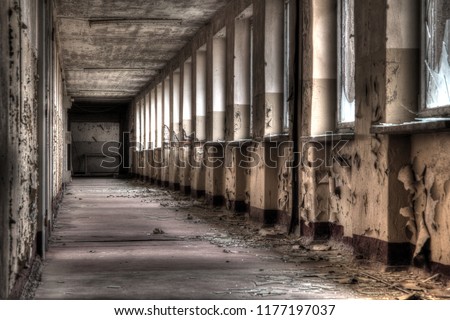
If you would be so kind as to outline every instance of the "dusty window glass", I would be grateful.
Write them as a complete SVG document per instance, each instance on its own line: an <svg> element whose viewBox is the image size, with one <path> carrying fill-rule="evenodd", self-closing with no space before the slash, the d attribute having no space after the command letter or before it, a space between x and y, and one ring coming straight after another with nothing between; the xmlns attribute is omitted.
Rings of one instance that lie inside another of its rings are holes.
<svg viewBox="0 0 450 320"><path fill-rule="evenodd" d="M340 5L340 22L339 49L339 74L338 78L339 110L338 118L340 123L352 123L355 119L355 56L354 33L354 0L341 0Z"/></svg>
<svg viewBox="0 0 450 320"><path fill-rule="evenodd" d="M426 108L434 108L446 106L450 106L450 66L449 53L450 19L450 1L446 0L425 0L425 86Z"/></svg>

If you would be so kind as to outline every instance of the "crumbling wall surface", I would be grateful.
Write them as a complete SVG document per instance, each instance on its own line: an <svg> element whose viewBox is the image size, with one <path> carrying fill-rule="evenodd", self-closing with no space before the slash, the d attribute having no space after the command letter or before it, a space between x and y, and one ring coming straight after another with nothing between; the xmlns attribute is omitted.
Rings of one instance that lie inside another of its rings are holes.
<svg viewBox="0 0 450 320"><path fill-rule="evenodd" d="M352 237L353 228L352 219L353 202L352 169L351 165L352 161L352 157L344 157L345 163L333 162L329 175L329 206L330 214L329 221L334 224L343 227L342 233L335 236L347 238L348 239ZM349 152L353 150L351 141L346 147L343 153Z"/></svg>
<svg viewBox="0 0 450 320"><path fill-rule="evenodd" d="M352 185L352 174L353 168L352 164L354 149L354 143L351 139L334 142L310 142L303 145L304 151L302 161L303 165L300 171L302 183L301 184L300 218L307 227L311 227L310 223L328 223L331 228L328 235L340 241L344 237L348 239L353 237L352 220L352 214L355 197Z"/></svg>
<svg viewBox="0 0 450 320"><path fill-rule="evenodd" d="M205 159L203 146L201 143L197 143L193 148L191 157L192 165L190 172L191 188L192 195L195 197L203 195L205 191L205 174L204 157Z"/></svg>
<svg viewBox="0 0 450 320"><path fill-rule="evenodd" d="M8 162L9 158L8 137L8 133L9 87L9 41L7 32L0 32L0 151L0 190L3 190L0 193L0 299L7 299L9 292L9 212L9 193L7 191L9 187L9 175ZM8 12L7 8L0 8L0 30L7 30L8 26Z"/></svg>
<svg viewBox="0 0 450 320"><path fill-rule="evenodd" d="M411 201L410 206L402 209L402 215L408 218L407 232L412 243L416 245L414 255L414 259L425 259L425 262L431 263L431 267L446 265L448 271L450 264L450 248L448 244L450 232L450 173L448 169L450 158L448 151L450 147L450 136L447 132L438 134L424 134L412 136L411 166L403 169L399 178L404 181L405 186L411 193Z"/></svg>
<svg viewBox="0 0 450 320"><path fill-rule="evenodd" d="M30 8L20 6L20 4L27 6L30 2L6 1L1 10L8 10L9 60L9 82L7 128L8 139L7 144L8 160L7 165L9 181L7 189L1 192L7 194L9 229L9 292L12 291L22 271L30 266L34 256L38 208L37 203L38 175L37 110L37 55L36 48L33 42L36 30L32 24L33 19Z"/></svg>
<svg viewBox="0 0 450 320"><path fill-rule="evenodd" d="M53 199L53 205L56 206L62 197L64 170L64 163L65 165L64 156L66 122L66 110L63 104L64 99L63 94L64 88L58 56L56 54L55 67L55 73L53 107L53 128L52 132L53 138ZM57 209L52 213L56 214Z"/></svg>
<svg viewBox="0 0 450 320"><path fill-rule="evenodd" d="M353 224L353 243L357 252L359 251L365 255L381 260L385 259L386 252L383 246L389 240L387 212L389 196L388 159L389 137L372 135L369 130L374 123L385 122L386 90L385 68L386 60L386 4L379 1L371 0L355 1L355 18L356 68L356 97L355 142L352 169L353 200L354 204L352 216ZM367 10L370 6L371 10Z"/></svg>
<svg viewBox="0 0 450 320"><path fill-rule="evenodd" d="M234 204L238 197L237 192L238 192L237 187L237 181L238 177L236 175L237 169L236 156L236 152L240 151L235 148L227 147L225 154L225 204L227 209L232 210Z"/></svg>
<svg viewBox="0 0 450 320"><path fill-rule="evenodd" d="M280 146L278 147L277 168L278 168L277 181L278 198L277 201L278 219L277 223L288 227L291 221L292 205L292 179L293 153L293 144L290 142L280 143Z"/></svg>

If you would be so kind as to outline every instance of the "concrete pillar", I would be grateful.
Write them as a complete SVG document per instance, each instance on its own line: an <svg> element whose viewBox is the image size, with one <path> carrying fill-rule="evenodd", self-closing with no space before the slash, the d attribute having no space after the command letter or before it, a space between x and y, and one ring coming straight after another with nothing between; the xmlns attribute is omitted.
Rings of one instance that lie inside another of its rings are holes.
<svg viewBox="0 0 450 320"><path fill-rule="evenodd" d="M212 115L211 117L212 123L206 125L211 125L210 131L211 135L209 140L214 141L225 140L225 120L226 98L226 39L224 34L219 34L213 38L212 51L212 110L211 108Z"/></svg>
<svg viewBox="0 0 450 320"><path fill-rule="evenodd" d="M250 218L263 224L275 224L278 220L278 164L272 160L278 158L278 138L273 139L268 136L283 134L284 85L285 9L285 0L264 0L253 2L253 67L252 71L253 77L254 100L253 107L253 138L259 142L253 143L249 152L254 158L250 166L251 173L250 180Z"/></svg>
<svg viewBox="0 0 450 320"><path fill-rule="evenodd" d="M156 94L156 120L157 118L156 125L156 143L155 147L157 148L161 148L163 139L162 132L163 134L163 88L162 83L161 83L157 85Z"/></svg>
<svg viewBox="0 0 450 320"><path fill-rule="evenodd" d="M190 60L183 63L183 93L181 109L182 109L182 123L183 127L182 134L183 138L179 150L180 154L180 190L186 194L191 194L191 176L190 159L191 155L192 113L192 63Z"/></svg>
<svg viewBox="0 0 450 320"><path fill-rule="evenodd" d="M254 99L253 116L253 133L254 137L259 138L272 134L279 134L283 132L284 82L284 0L263 0L254 2L254 31L253 76Z"/></svg>
<svg viewBox="0 0 450 320"><path fill-rule="evenodd" d="M225 147L224 143L214 142L207 142L204 147L204 162L206 167L205 174L205 199L207 203L211 206L220 206L224 205L225 177L224 171L225 151Z"/></svg>
<svg viewBox="0 0 450 320"><path fill-rule="evenodd" d="M180 75L180 71L178 68L173 74L173 87L172 100L173 98L172 107L172 129L178 140L178 141L182 140L182 136L180 133L180 114L181 106L180 101L181 97L180 92L181 85L180 80L181 82Z"/></svg>
<svg viewBox="0 0 450 320"><path fill-rule="evenodd" d="M186 137L192 134L192 65L191 61L186 61L183 66L183 89L182 114L182 122L183 130L185 137Z"/></svg>
<svg viewBox="0 0 450 320"><path fill-rule="evenodd" d="M206 170L205 173L205 195L207 203L213 206L218 206L223 205L225 184L224 173L224 163L225 155L224 144L219 142L225 140L225 121L226 99L226 79L227 73L226 69L227 43L225 28L213 37L212 42L212 62L211 66L212 84L212 91L210 114L208 118L207 129L209 133L209 142L204 146Z"/></svg>
<svg viewBox="0 0 450 320"><path fill-rule="evenodd" d="M251 85L251 43L252 39L251 34L251 18L253 13L253 9L251 5L235 19L230 19L227 25L227 67L228 65L227 81L226 141L234 141L227 144L225 152L225 189L224 194L226 208L234 212L243 212L248 211L248 176L249 170L241 164L245 158L247 143L237 142L240 140L250 138Z"/></svg>
<svg viewBox="0 0 450 320"><path fill-rule="evenodd" d="M392 8L374 0L355 1L355 23L356 95L355 144L354 148L357 161L352 169L352 182L354 198L354 207L352 211L353 235L352 241L355 253L389 264L409 264L411 257L410 246L403 228L406 222L399 212L408 202L408 195L399 182L398 175L401 166L409 163L410 145L408 136L371 135L370 130L373 123L384 122L388 117L392 119L397 118L399 113L390 114L392 107L388 101L391 83L388 77L393 72L385 70L391 68L389 59L405 63L403 50L392 50L393 43L399 43L394 40L398 32L394 32L392 40L387 30L393 30L394 26L388 27L395 21L410 21L408 30L414 29L418 20L406 17L416 10L409 8L405 1L391 2ZM399 99L397 106L411 93L407 87L414 83L409 81L405 84L405 97ZM417 38L421 38L417 32Z"/></svg>
<svg viewBox="0 0 450 320"><path fill-rule="evenodd" d="M195 198L202 197L205 193L205 168L203 164L203 145L206 140L206 92L207 88L206 79L206 46L205 46L195 51L195 64L194 62L195 70L194 78L195 88L195 138L193 142L191 160L191 195Z"/></svg>
<svg viewBox="0 0 450 320"><path fill-rule="evenodd" d="M0 189L4 191L0 193L0 241L1 245L0 250L0 299L7 299L9 294L9 172L8 168L9 154L7 147L8 143L8 115L9 105L8 101L9 91L9 63L8 59L9 55L8 33L2 31L0 34L0 144L3 150L0 154ZM8 26L8 11L6 7L0 10L0 30L7 30Z"/></svg>
<svg viewBox="0 0 450 320"><path fill-rule="evenodd" d="M178 70L173 72L171 76L172 81L171 108L171 120L172 134L170 151L169 166L169 183L172 190L180 190L180 160L179 156L180 152L179 148L180 128L180 84L180 71Z"/></svg>
<svg viewBox="0 0 450 320"><path fill-rule="evenodd" d="M169 76L163 81L164 91L164 97L163 101L164 105L163 110L163 143L162 147L163 151L162 154L163 159L162 170L162 178L161 178L163 186L169 187L169 169L170 147L171 137L172 133L171 126L171 90L171 82Z"/></svg>
<svg viewBox="0 0 450 320"><path fill-rule="evenodd" d="M229 29L228 36L231 54L227 56L228 66L232 66L230 69L230 84L227 91L228 98L227 115L227 126L226 130L227 134L227 140L230 141L250 138L250 125L251 81L250 77L251 73L251 22L249 18L242 18L234 21L233 25Z"/></svg>
<svg viewBox="0 0 450 320"><path fill-rule="evenodd" d="M140 117L140 141L139 148L140 146L139 160L140 158L139 167L139 174L141 178L141 179L145 179L145 153L146 155L145 148L145 126L146 128L145 119L145 102L144 97L140 97L138 102Z"/></svg>
<svg viewBox="0 0 450 320"><path fill-rule="evenodd" d="M163 141L165 145L163 145L163 148L166 144L170 143L171 131L171 120L170 122L171 114L171 99L170 92L171 94L170 86L171 88L170 82L170 78L168 77L164 80L163 85L164 86L163 93Z"/></svg>
<svg viewBox="0 0 450 320"><path fill-rule="evenodd" d="M150 98L150 92L147 92L144 97L144 121L145 125L144 130L144 139L145 143L144 145L144 149L147 150L150 148Z"/></svg>
<svg viewBox="0 0 450 320"><path fill-rule="evenodd" d="M158 185L162 184L161 170L162 164L162 143L163 139L162 135L163 131L163 88L162 83L157 85L156 92L156 117L157 121L156 122L156 144L153 156L155 175L155 181Z"/></svg>
<svg viewBox="0 0 450 320"><path fill-rule="evenodd" d="M150 93L150 123L149 127L150 135L150 140L149 151L147 159L148 163L147 162L149 177L151 182L153 183L156 181L155 176L156 172L154 166L155 166L154 155L154 151L156 144L157 129L156 108L156 90L157 89L153 88Z"/></svg>
<svg viewBox="0 0 450 320"><path fill-rule="evenodd" d="M144 109L145 119L144 138L145 142L144 147L144 179L146 180L150 179L151 169L149 165L149 155L150 157L149 151L151 143L150 142L150 92L146 92L144 98Z"/></svg>
<svg viewBox="0 0 450 320"><path fill-rule="evenodd" d="M323 0L321 1L312 1L312 17L313 56L313 79L311 121L311 135L315 135L324 134L329 131L334 131L335 127L335 119L337 100L337 35L336 31L337 19L337 0Z"/></svg>
<svg viewBox="0 0 450 320"><path fill-rule="evenodd" d="M336 128L335 117L339 104L337 93L337 78L338 58L345 58L337 53L337 36L336 27L338 23L338 4L336 0L325 0L323 1L309 1L305 13L312 22L304 32L307 36L303 46L306 50L304 66L309 71L303 75L308 82L304 95L308 100L303 100L303 112L304 124L301 129L303 136L320 135L329 132L334 132ZM329 180L334 180L334 168L330 163L330 153L335 143L332 138L320 140L303 141L303 165L301 169L301 186L303 201L301 210L301 229L302 235L318 239L327 239L331 237L334 222L338 221L331 205L336 198L333 183L329 184ZM344 168L338 167L337 171L340 175L345 176ZM339 31L347 30L348 25L340 25ZM349 49L346 43L341 46L346 48L345 54ZM349 19L344 21L352 22L352 18ZM342 63L347 66L349 62ZM346 84L341 81L341 85ZM345 202L342 207L346 206Z"/></svg>
<svg viewBox="0 0 450 320"><path fill-rule="evenodd" d="M196 140L202 141L206 140L206 83L206 50L200 49L196 53L196 112L196 130L195 134Z"/></svg>
<svg viewBox="0 0 450 320"><path fill-rule="evenodd" d="M137 101L135 101L134 104L135 130L135 134L134 139L135 143L134 160L134 172L133 172L137 177L139 176L140 160L140 113L139 106Z"/></svg>

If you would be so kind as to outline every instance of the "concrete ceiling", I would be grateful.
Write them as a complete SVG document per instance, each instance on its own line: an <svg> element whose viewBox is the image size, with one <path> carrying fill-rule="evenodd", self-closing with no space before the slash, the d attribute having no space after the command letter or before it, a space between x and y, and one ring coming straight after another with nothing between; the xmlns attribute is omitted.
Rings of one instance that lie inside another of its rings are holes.
<svg viewBox="0 0 450 320"><path fill-rule="evenodd" d="M60 44L67 91L77 101L118 101L130 99L136 95L188 42L205 23L230 0L65 0L56 0L56 16L58 36Z"/></svg>

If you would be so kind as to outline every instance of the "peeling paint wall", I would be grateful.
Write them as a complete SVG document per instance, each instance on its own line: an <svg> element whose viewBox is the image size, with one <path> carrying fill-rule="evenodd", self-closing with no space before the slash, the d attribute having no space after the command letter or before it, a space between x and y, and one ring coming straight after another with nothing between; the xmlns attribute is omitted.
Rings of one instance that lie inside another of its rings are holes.
<svg viewBox="0 0 450 320"><path fill-rule="evenodd" d="M19 274L24 268L28 268L32 262L34 256L38 209L37 204L38 176L37 109L37 49L32 40L36 37L30 8L24 2L22 7L20 1L8 1L7 6L1 10L9 10L9 101L8 130L9 139L8 143L9 159L8 167L9 171L9 188L1 192L9 192L9 208L10 242L9 291L13 289Z"/></svg>
<svg viewBox="0 0 450 320"><path fill-rule="evenodd" d="M345 36L343 41L355 41L355 52L343 59L354 60L355 68L345 75L353 87L354 74L355 122L339 121L338 67L339 61L336 28L338 21L349 21L340 17L337 2L341 4L347 0L303 1L299 13L302 19L301 32L301 80L297 107L290 100L291 108L299 108L299 135L290 133L290 140L298 139L301 162L297 180L292 175L293 144L283 142L288 139L283 133L283 98L282 78L281 27L279 19L282 1L269 0L253 2L252 12L254 51L252 66L252 101L234 101L239 83L234 74L239 71L235 64L236 29L235 19L251 2L234 1L216 15L169 64L146 90L156 87L174 70L181 67L187 58L196 56L200 48L207 47L206 84L201 81L202 92L206 95L206 115L193 116L192 124L205 124L207 135L214 143L205 144L203 131L200 135L201 139L182 146L181 159L192 159L190 170L175 170L181 185L192 189L194 197L205 194L210 201L223 197L226 208L236 211L238 205L248 212L250 218L263 224L287 226L295 220L293 204L298 202L301 235L340 240L353 247L356 254L392 265L409 265L412 261L419 265L449 265L447 214L449 209L448 144L448 133L434 134L411 130L392 133L377 129L384 124L398 125L423 115L419 112L420 76L420 17L419 2L411 4L406 0L365 0L351 1L355 18L351 27L356 32ZM223 28L227 30L227 57L226 88L225 130L223 127L223 109L213 114L213 36ZM242 111L252 103L252 140L245 141L245 146L233 147L239 138L247 139L249 133L240 126L243 121L247 124L249 114ZM215 154L212 147L224 136L225 153ZM168 180L159 168L153 175L154 181ZM223 165L212 169L210 156L215 156ZM194 83L193 106L200 95ZM161 159L163 150L155 149L156 158ZM170 182L175 184L177 177L171 175ZM297 187L299 194L292 194ZM242 159L246 165L239 166Z"/></svg>
<svg viewBox="0 0 450 320"><path fill-rule="evenodd" d="M407 231L408 237L415 246L414 258L444 265L450 265L450 248L448 244L450 229L450 180L450 173L448 169L450 158L448 151L450 147L450 137L448 133L417 135L412 137L411 166L407 167L408 179L403 179L406 187L411 194L411 204L400 213L408 216Z"/></svg>
<svg viewBox="0 0 450 320"><path fill-rule="evenodd" d="M53 124L52 141L53 151L52 149L53 161L53 199L60 199L62 196L63 183L67 160L66 160L64 152L66 143L67 119L67 101L65 101L64 90L64 85L62 77L62 71L59 59L58 50L55 43L54 50L56 58L55 61L54 74L53 109ZM58 205L55 202L54 205Z"/></svg>
<svg viewBox="0 0 450 320"><path fill-rule="evenodd" d="M58 60L57 43L44 37L49 49L53 50L51 64L48 70L50 81L47 90L48 109L46 113L47 119L51 119L46 137L45 145L38 145L39 129L46 120L39 117L38 111L44 107L38 104L39 81L43 79L45 75L38 75L38 17L37 13L40 8L41 2L12 0L4 2L1 9L2 35L8 37L7 42L2 40L2 59L1 63L2 77L1 89L8 92L3 97L2 110L7 111L2 117L1 134L6 140L2 144L2 165L5 171L1 178L9 180L2 185L2 209L0 213L4 222L2 230L2 257L7 257L0 266L1 298L17 298L36 255L38 249L38 232L42 231L37 221L45 220L50 232L52 222L51 213L56 214L57 205L63 187L64 153L66 122L66 109L63 105L64 88L62 73ZM40 211L41 205L47 199L37 199L44 186L38 183L41 175L38 152L50 145L51 161L47 166L52 169L52 179L49 183L49 204L48 213Z"/></svg>

